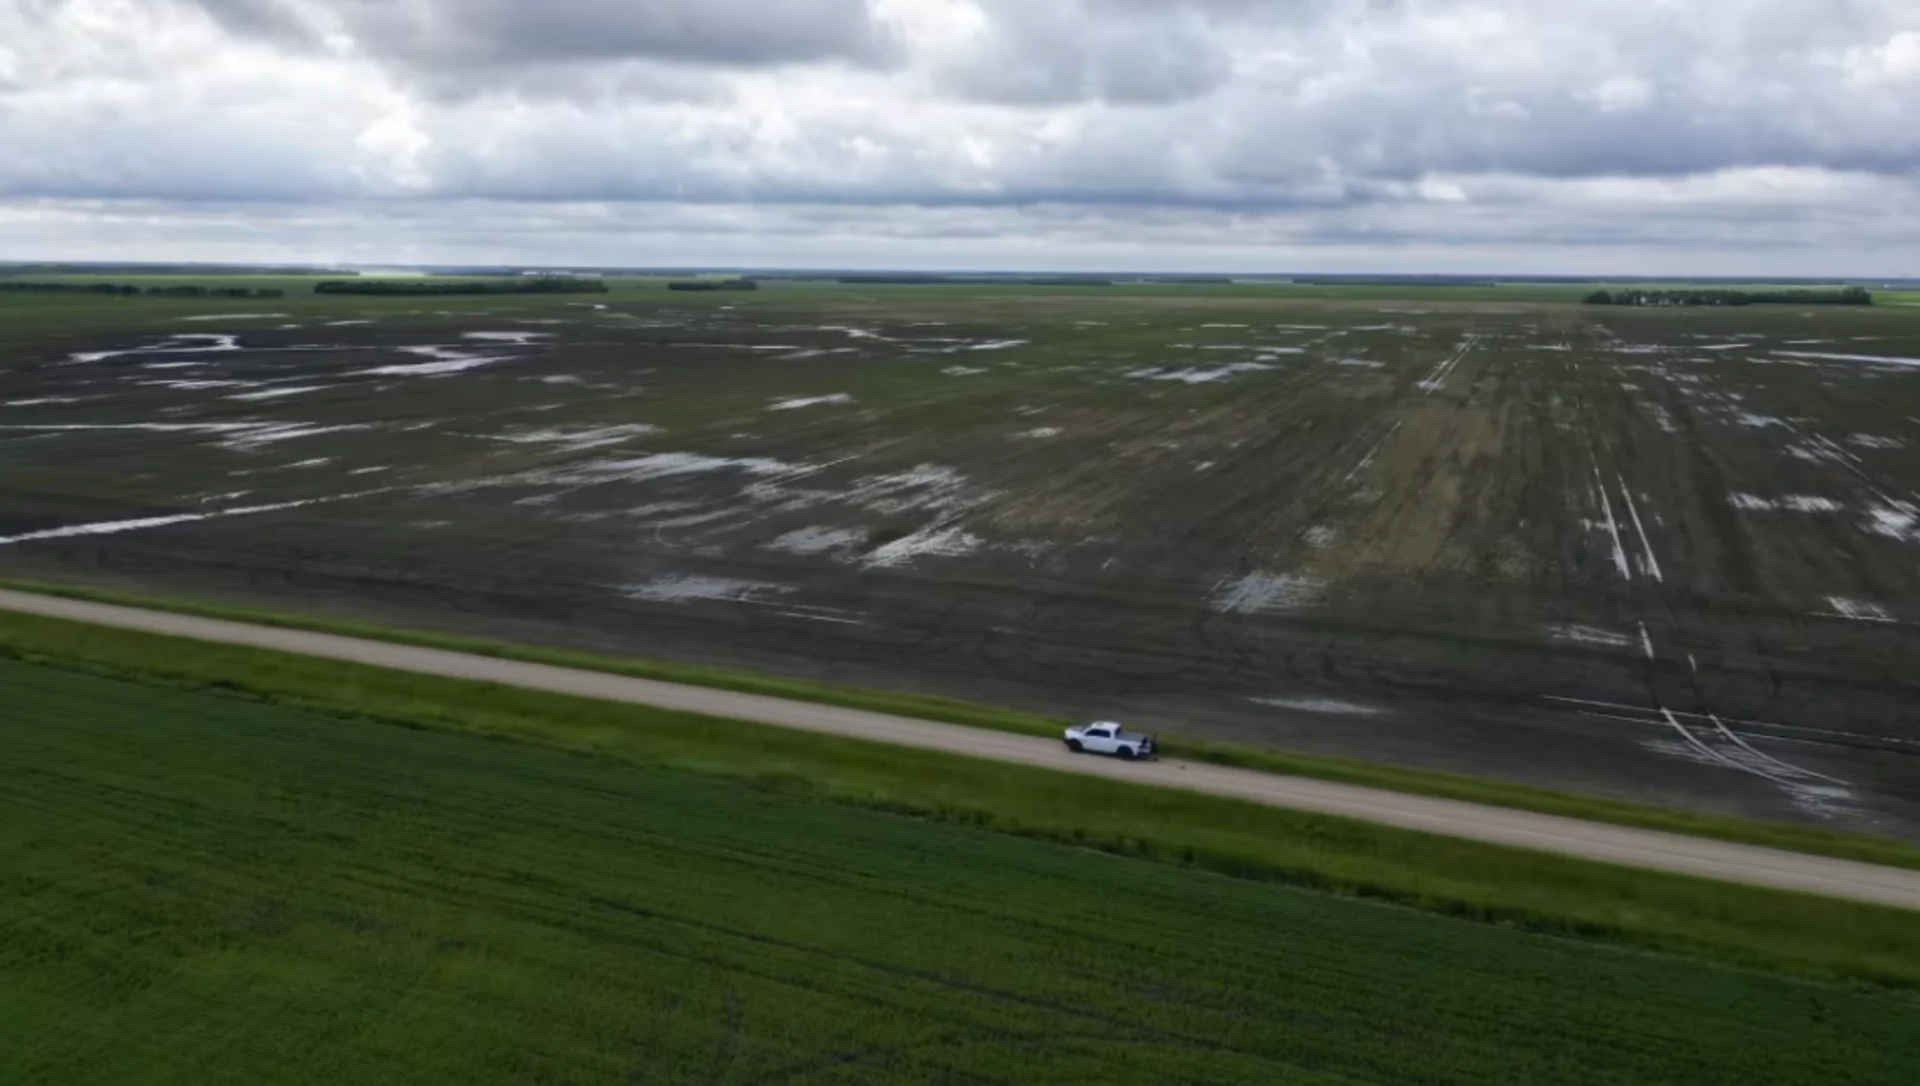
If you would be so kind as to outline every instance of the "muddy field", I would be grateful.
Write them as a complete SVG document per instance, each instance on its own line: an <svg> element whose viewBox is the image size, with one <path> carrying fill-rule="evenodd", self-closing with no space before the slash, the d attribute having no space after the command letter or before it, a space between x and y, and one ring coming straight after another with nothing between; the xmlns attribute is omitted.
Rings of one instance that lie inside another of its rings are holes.
<svg viewBox="0 0 1920 1086"><path fill-rule="evenodd" d="M780 295L747 301L659 300L409 313L396 307L262 316L180 310L142 331L16 336L0 358L0 574L85 579L968 698L1076 715L1117 714L1140 726L1496 776L1641 800L1920 836L1920 310L1666 312L1486 303L1275 303L1255 299Z"/></svg>

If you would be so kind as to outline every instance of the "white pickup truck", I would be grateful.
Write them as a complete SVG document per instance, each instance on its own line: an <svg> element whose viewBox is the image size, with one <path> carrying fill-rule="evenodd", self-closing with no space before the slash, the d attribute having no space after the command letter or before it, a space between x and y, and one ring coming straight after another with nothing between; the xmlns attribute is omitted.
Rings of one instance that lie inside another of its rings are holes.
<svg viewBox="0 0 1920 1086"><path fill-rule="evenodd" d="M1115 755L1123 759L1157 757L1157 746L1153 736L1127 732L1119 724L1111 722L1094 722L1083 726L1066 728L1064 736L1065 746L1074 753L1088 752Z"/></svg>

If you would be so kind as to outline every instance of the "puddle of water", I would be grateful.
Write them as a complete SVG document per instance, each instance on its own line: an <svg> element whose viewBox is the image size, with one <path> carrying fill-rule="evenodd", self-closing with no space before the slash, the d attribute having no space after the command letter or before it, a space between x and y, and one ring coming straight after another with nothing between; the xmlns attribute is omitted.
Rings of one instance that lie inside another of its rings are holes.
<svg viewBox="0 0 1920 1086"><path fill-rule="evenodd" d="M863 619L848 616L860 614L860 612L813 606L796 606L791 609L783 609L776 612L782 616L836 624L864 626L869 624Z"/></svg>
<svg viewBox="0 0 1920 1086"><path fill-rule="evenodd" d="M1804 461L1816 463L1828 461L1839 461L1844 459L1840 451L1812 444L1797 444L1787 448L1788 455Z"/></svg>
<svg viewBox="0 0 1920 1086"><path fill-rule="evenodd" d="M70 355L66 364L88 364L127 356L225 352L242 350L235 335L225 334L179 333L159 344L138 348L91 352L78 352ZM201 346L192 341L205 341Z"/></svg>
<svg viewBox="0 0 1920 1086"><path fill-rule="evenodd" d="M621 590L627 597L656 602L683 603L703 601L759 602L763 597L782 595L796 591L792 587L763 582L715 576L670 574L660 576L644 583L627 586Z"/></svg>
<svg viewBox="0 0 1920 1086"><path fill-rule="evenodd" d="M887 342L893 342L889 338L868 330L847 326L822 326L817 330L831 332L840 332L853 339L872 340Z"/></svg>
<svg viewBox="0 0 1920 1086"><path fill-rule="evenodd" d="M1171 348L1210 351L1230 351L1254 353L1265 355L1297 355L1305 353L1305 348L1288 346L1231 343L1220 344L1174 343Z"/></svg>
<svg viewBox="0 0 1920 1086"><path fill-rule="evenodd" d="M297 386L291 387L275 388L227 396L226 399L240 401L261 401L305 394L324 390L336 386Z"/></svg>
<svg viewBox="0 0 1920 1086"><path fill-rule="evenodd" d="M1870 532L1903 542L1920 542L1920 530L1915 529L1920 520L1920 507L1903 501L1873 507L1868 511L1869 519L1864 528Z"/></svg>
<svg viewBox="0 0 1920 1086"><path fill-rule="evenodd" d="M1775 353L1781 357L1826 361L1858 362L1907 367L1920 367L1920 358L1896 356L1883 356L1837 353L1780 351Z"/></svg>
<svg viewBox="0 0 1920 1086"><path fill-rule="evenodd" d="M1775 500L1745 493L1735 492L1729 496L1730 504L1737 509L1754 512L1787 511L1805 513L1833 513L1841 511L1844 507L1842 503L1826 497L1806 495L1790 495Z"/></svg>
<svg viewBox="0 0 1920 1086"><path fill-rule="evenodd" d="M1257 697L1248 699L1258 704L1297 711L1329 715L1366 716L1381 716L1382 710L1371 706L1329 698L1310 697L1280 698Z"/></svg>
<svg viewBox="0 0 1920 1086"><path fill-rule="evenodd" d="M855 402L853 397L844 393L833 394L810 397L800 397L777 401L769 405L768 410L780 411L800 409L820 405L851 404Z"/></svg>
<svg viewBox="0 0 1920 1086"><path fill-rule="evenodd" d="M178 391L199 391L229 388L240 388L255 387L255 382L209 379L205 380L178 379L135 383L152 387L162 387Z"/></svg>
<svg viewBox="0 0 1920 1086"><path fill-rule="evenodd" d="M76 525L27 533L10 537L0 537L0 546L36 541L116 534L220 518L251 515L282 511L318 504L366 496L379 492L370 491L318 498L234 508L205 513L183 514Z"/></svg>
<svg viewBox="0 0 1920 1086"><path fill-rule="evenodd" d="M818 469L809 465L754 458L725 458L685 452L670 452L616 460L595 460L579 464L492 477L436 484L424 488L426 493L451 494L498 486L593 486L620 483L634 483L678 476L733 470L760 477L801 476Z"/></svg>
<svg viewBox="0 0 1920 1086"><path fill-rule="evenodd" d="M510 356L469 354L445 347L434 346L398 347L403 352L429 358L428 363L396 364L355 371L359 375L397 376L439 376L452 374L507 360Z"/></svg>
<svg viewBox="0 0 1920 1086"><path fill-rule="evenodd" d="M1319 602L1327 586L1325 582L1313 577L1293 574L1254 573L1235 579L1224 580L1215 585L1208 603L1214 610L1225 613L1254 614L1264 612L1290 612L1312 606Z"/></svg>
<svg viewBox="0 0 1920 1086"><path fill-rule="evenodd" d="M1851 435L1847 440L1849 444L1862 448L1878 450L1899 450L1907 448L1907 443L1900 438L1885 437L1861 433Z"/></svg>
<svg viewBox="0 0 1920 1086"><path fill-rule="evenodd" d="M1847 619L1877 623L1892 623L1896 621L1885 608L1877 603L1835 596L1827 598L1833 614Z"/></svg>
<svg viewBox="0 0 1920 1086"><path fill-rule="evenodd" d="M925 463L907 471L861 478L845 498L869 511L889 515L923 511L943 514L947 519L994 498L996 493L976 488L964 474L952 468Z"/></svg>
<svg viewBox="0 0 1920 1086"><path fill-rule="evenodd" d="M816 526L791 531L765 544L763 548L804 556L816 555L859 546L867 537L867 531L857 528L835 528Z"/></svg>
<svg viewBox="0 0 1920 1086"><path fill-rule="evenodd" d="M249 451L278 442L337 433L364 431L374 428L369 424L322 425L303 423L257 423L250 424L219 443L220 447L240 451Z"/></svg>
<svg viewBox="0 0 1920 1086"><path fill-rule="evenodd" d="M127 423L105 424L13 424L0 426L0 430L43 432L136 431L160 433L184 433L207 434L240 433L261 428L261 423L238 422L234 423Z"/></svg>
<svg viewBox="0 0 1920 1086"><path fill-rule="evenodd" d="M1617 648L1630 648L1636 644L1636 640L1632 635L1581 624L1567 624L1549 628L1549 633L1558 640Z"/></svg>
<svg viewBox="0 0 1920 1086"><path fill-rule="evenodd" d="M908 536L885 544L868 553L862 563L872 567L893 567L907 564L921 557L960 557L973 553L982 545L982 540L958 527L944 527L933 525Z"/></svg>
<svg viewBox="0 0 1920 1086"><path fill-rule="evenodd" d="M616 445L636 437L658 432L658 428L648 424L624 424L594 428L563 428L519 431L491 436L495 440L523 444L548 444L556 446L565 451L578 451Z"/></svg>
<svg viewBox="0 0 1920 1086"><path fill-rule="evenodd" d="M233 314L215 314L191 316L179 318L182 322L197 322L222 320L287 319L291 315L284 313L237 313Z"/></svg>
<svg viewBox="0 0 1920 1086"><path fill-rule="evenodd" d="M519 346L536 346L538 341L551 338L552 333L529 331L477 331L464 333L463 338L476 341L495 342Z"/></svg>
<svg viewBox="0 0 1920 1086"><path fill-rule="evenodd" d="M1213 368L1171 368L1149 367L1130 371L1125 376L1146 380L1178 382L1193 385L1222 381L1241 373L1268 371L1276 368L1267 364L1255 362L1229 364Z"/></svg>

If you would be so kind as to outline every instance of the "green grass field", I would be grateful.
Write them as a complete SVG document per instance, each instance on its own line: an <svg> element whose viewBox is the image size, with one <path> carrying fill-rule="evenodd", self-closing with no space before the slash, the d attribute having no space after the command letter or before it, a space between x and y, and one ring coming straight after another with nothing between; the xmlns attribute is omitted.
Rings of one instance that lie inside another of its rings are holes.
<svg viewBox="0 0 1920 1086"><path fill-rule="evenodd" d="M1696 954L1727 962L1902 988L1920 988L1920 928L1911 912L1610 866L1187 793L648 708L0 613L0 658L47 662L109 678L125 677L390 724L512 740L659 769L696 772L884 812L924 817L1261 881L1323 889L1542 932Z"/></svg>
<svg viewBox="0 0 1920 1086"><path fill-rule="evenodd" d="M0 661L5 743L0 745L0 1043L9 1083L1106 1082L1902 1083L1920 1066L1920 1007L1908 997L1575 941L819 801L783 790L439 730L395 726Z"/></svg>

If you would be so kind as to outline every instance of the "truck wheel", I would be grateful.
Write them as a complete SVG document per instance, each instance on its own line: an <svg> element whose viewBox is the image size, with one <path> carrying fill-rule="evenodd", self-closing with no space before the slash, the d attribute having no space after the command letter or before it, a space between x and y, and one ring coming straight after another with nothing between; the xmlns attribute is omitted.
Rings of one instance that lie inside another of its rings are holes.
<svg viewBox="0 0 1920 1086"><path fill-rule="evenodd" d="M1132 760L1137 756L1134 747L1122 746L1117 751L1119 757L1124 760Z"/></svg>
<svg viewBox="0 0 1920 1086"><path fill-rule="evenodd" d="M1083 752L1083 747L1080 741L1072 739L1066 740L1066 746L1070 752L1077 754Z"/></svg>

